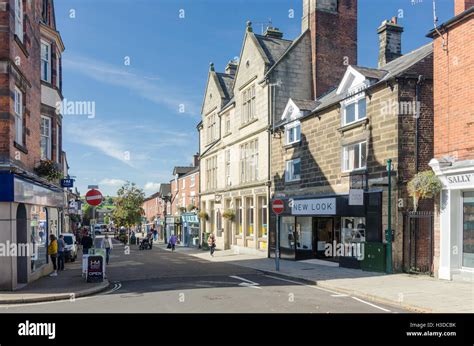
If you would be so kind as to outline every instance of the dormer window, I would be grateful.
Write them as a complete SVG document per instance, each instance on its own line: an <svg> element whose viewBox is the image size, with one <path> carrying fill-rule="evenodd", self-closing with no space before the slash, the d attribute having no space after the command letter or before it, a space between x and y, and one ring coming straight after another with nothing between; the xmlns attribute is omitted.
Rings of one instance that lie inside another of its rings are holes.
<svg viewBox="0 0 474 346"><path fill-rule="evenodd" d="M23 42L24 33L23 22L23 0L15 0L15 33L21 42Z"/></svg>
<svg viewBox="0 0 474 346"><path fill-rule="evenodd" d="M358 121L366 118L366 103L365 94L350 99L343 102L341 110L342 115L342 125L344 126Z"/></svg>
<svg viewBox="0 0 474 346"><path fill-rule="evenodd" d="M295 121L285 126L285 143L286 145L290 145L301 141L301 126L300 121Z"/></svg>

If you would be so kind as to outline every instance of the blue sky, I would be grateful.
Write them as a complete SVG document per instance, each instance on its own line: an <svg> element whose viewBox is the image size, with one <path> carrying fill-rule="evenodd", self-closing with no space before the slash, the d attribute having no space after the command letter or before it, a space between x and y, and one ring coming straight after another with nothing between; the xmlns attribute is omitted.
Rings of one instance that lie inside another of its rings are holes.
<svg viewBox="0 0 474 346"><path fill-rule="evenodd" d="M193 154L199 150L196 126L200 119L199 112L210 61L214 62L217 70L222 71L228 61L240 53L246 20L254 22L254 31L261 34L262 23L270 21L285 33L285 38L293 39L301 33L302 0L55 0L57 26L67 47L63 57L63 95L69 101L86 101L95 103L95 118L82 115L65 115L63 139L70 167L70 174L76 177L76 185L81 193L85 193L89 184L98 184L104 194L114 195L121 183L128 180L144 188L147 195L156 191L160 182L169 182L174 165L191 165ZM407 52L429 42L425 35L433 27L432 0L359 0L358 49L358 65L376 67L378 51L378 39L376 31L382 20L399 15L399 23L405 28L402 40L402 51ZM436 0L440 24L453 16L453 0ZM295 13L294 18L288 18L291 8Z"/></svg>

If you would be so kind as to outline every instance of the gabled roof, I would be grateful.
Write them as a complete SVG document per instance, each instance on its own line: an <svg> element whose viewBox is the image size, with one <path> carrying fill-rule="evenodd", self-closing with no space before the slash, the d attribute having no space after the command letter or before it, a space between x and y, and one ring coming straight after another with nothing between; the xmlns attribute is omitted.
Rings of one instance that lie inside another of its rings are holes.
<svg viewBox="0 0 474 346"><path fill-rule="evenodd" d="M160 186L159 192L161 196L165 196L169 194L171 191L171 184L169 183L161 183Z"/></svg>
<svg viewBox="0 0 474 346"><path fill-rule="evenodd" d="M174 167L173 174L173 175L177 175L180 176L186 174L195 168L196 167L190 166L183 167L181 166L176 166L178 167Z"/></svg>
<svg viewBox="0 0 474 346"><path fill-rule="evenodd" d="M260 45L270 65L274 65L279 59L286 51L291 45L293 41L280 38L262 36L264 35L252 34L256 37L256 42Z"/></svg>
<svg viewBox="0 0 474 346"><path fill-rule="evenodd" d="M360 73L366 77L366 78L379 80L383 78L387 73L387 71L379 69L364 67L360 66L352 65L353 68Z"/></svg>
<svg viewBox="0 0 474 346"><path fill-rule="evenodd" d="M301 111L311 111L315 109L317 107L318 103L317 101L313 100L300 100L292 98L291 97L292 100L295 104L300 110Z"/></svg>
<svg viewBox="0 0 474 346"><path fill-rule="evenodd" d="M229 100L233 97L233 93L234 75L222 73L216 73L220 85L224 94L224 99Z"/></svg>

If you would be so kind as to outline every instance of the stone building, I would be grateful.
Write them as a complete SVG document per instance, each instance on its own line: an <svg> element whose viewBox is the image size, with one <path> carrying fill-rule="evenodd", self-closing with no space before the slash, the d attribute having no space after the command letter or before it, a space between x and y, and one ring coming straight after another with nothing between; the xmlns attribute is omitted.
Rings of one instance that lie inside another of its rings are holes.
<svg viewBox="0 0 474 346"><path fill-rule="evenodd" d="M16 244L31 244L33 249L25 255L0 258L0 289L16 289L52 271L46 252L49 234L58 235L64 227L65 192L60 188L58 179L49 182L44 176L53 167L56 172L67 172L67 164L62 157L62 116L57 110L62 97L61 55L64 50L64 45L56 26L53 0L28 1L24 0L5 0L0 3L0 48L2 53L0 60L0 205L0 241L3 245L9 242ZM35 170L41 163L46 170L40 173Z"/></svg>
<svg viewBox="0 0 474 346"><path fill-rule="evenodd" d="M277 28L268 27L263 35L253 33L251 22L247 24L239 59L229 63L223 73L216 72L213 63L210 68L201 114L202 120L199 125L201 167L200 172L201 201L200 210L208 214L201 224L202 241L212 232L217 237L217 248L251 252L267 256L268 250L270 185L272 181L270 154L270 129L285 107L288 98L309 99L322 94L328 86L334 85L342 76L348 63L356 64L357 0L342 1L334 0L317 1L303 0L302 34L294 40L286 40Z"/></svg>
<svg viewBox="0 0 474 346"><path fill-rule="evenodd" d="M432 145L433 118L432 109L432 44L426 45L402 56L401 49L401 34L403 29L394 19L385 22L377 29L380 36L379 66L375 69L350 64L339 81L323 94L315 99L301 99L290 97L273 130L271 145L272 198L282 199L285 203L285 211L279 219L280 231L279 241L281 257L293 259L317 258L336 261L344 266L359 267L363 254L362 242L378 243L383 250L384 232L387 228L388 212L388 193L387 160L392 159L393 164L391 205L393 237L393 260L394 270L399 271L410 264L404 255L408 240L404 227L405 212L413 208L405 186L415 173L429 168L428 163L433 152ZM272 253L276 245L276 219L272 213L270 232ZM419 207L428 211L433 207L428 203ZM429 243L424 242L419 248L429 248ZM347 252L336 252L340 248Z"/></svg>
<svg viewBox="0 0 474 346"><path fill-rule="evenodd" d="M474 53L474 0L454 0L455 16L431 31L428 35L434 40L434 158L430 164L436 174L441 180L443 189L436 207L435 220L435 266L437 275L442 279L472 279L474 271L474 111Z"/></svg>

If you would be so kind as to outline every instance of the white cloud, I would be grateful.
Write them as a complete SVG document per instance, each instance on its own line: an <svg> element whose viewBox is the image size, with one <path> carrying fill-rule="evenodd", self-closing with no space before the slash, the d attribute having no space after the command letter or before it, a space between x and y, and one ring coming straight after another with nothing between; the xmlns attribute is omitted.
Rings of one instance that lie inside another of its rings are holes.
<svg viewBox="0 0 474 346"><path fill-rule="evenodd" d="M148 100L157 104L164 105L171 110L175 111L175 113L179 113L180 105L184 105L184 114L199 116L199 107L189 98L189 93L185 92L181 86L174 87L168 83L165 83L155 76L140 75L123 70L126 68L121 68L99 61L79 56L64 58L63 66L74 72L78 72L102 83L116 86L126 88Z"/></svg>
<svg viewBox="0 0 474 346"><path fill-rule="evenodd" d="M160 187L160 183L148 182L144 185L144 190L148 192L156 192L158 191Z"/></svg>
<svg viewBox="0 0 474 346"><path fill-rule="evenodd" d="M102 179L99 183L99 185L103 185L115 187L119 187L125 184L127 182L121 179L111 179L105 178L107 179Z"/></svg>

